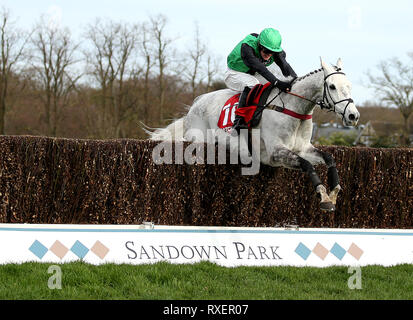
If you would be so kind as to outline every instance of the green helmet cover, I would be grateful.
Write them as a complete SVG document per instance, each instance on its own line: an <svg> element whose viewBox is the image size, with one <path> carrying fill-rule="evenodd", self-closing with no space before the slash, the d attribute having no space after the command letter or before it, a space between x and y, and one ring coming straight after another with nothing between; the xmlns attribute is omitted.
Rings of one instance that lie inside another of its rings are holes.
<svg viewBox="0 0 413 320"><path fill-rule="evenodd" d="M265 28L260 34L258 38L259 44L266 48L267 49L274 52L281 52L282 50L281 45L282 39L280 34L279 31L272 28Z"/></svg>

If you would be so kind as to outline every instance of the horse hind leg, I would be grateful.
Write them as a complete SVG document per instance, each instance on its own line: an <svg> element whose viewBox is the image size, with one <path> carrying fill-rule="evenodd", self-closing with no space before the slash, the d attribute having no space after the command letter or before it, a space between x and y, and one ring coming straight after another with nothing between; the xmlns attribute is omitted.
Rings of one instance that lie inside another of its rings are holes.
<svg viewBox="0 0 413 320"><path fill-rule="evenodd" d="M198 115L193 112L191 112L186 116L185 121L185 125L186 129L184 135L185 140L188 141L197 143L208 142L208 132L207 134L208 129L206 121L203 119Z"/></svg>

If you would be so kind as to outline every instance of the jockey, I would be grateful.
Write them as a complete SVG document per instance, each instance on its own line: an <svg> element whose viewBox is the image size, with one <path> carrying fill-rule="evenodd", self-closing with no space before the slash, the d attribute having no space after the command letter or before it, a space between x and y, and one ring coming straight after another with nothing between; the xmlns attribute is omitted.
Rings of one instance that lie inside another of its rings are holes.
<svg viewBox="0 0 413 320"><path fill-rule="evenodd" d="M281 47L281 37L280 32L272 28L265 28L259 35L255 33L250 34L241 41L237 45L227 57L227 69L224 80L227 87L233 90L242 92L239 101L238 108L245 106L247 96L252 87L260 83L256 77L257 73L282 91L289 91L292 83L279 80L267 67L274 62L279 66L284 76L296 78L297 76L292 68L285 59L286 54ZM239 129L248 128L243 117L236 115L233 126L233 128L239 135Z"/></svg>

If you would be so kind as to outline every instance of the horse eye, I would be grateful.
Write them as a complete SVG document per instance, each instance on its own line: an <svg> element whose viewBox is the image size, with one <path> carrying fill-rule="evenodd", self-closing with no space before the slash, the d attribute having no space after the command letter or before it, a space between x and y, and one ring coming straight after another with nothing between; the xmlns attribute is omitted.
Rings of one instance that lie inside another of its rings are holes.
<svg viewBox="0 0 413 320"><path fill-rule="evenodd" d="M334 84L332 84L328 87L332 90L336 90L336 88Z"/></svg>

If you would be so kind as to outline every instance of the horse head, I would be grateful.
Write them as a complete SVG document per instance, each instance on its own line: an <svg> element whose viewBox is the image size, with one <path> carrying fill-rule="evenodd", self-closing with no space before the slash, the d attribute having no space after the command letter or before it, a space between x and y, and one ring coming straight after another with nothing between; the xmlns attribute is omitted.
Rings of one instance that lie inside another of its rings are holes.
<svg viewBox="0 0 413 320"><path fill-rule="evenodd" d="M351 96L351 84L344 73L342 71L342 62L340 58L338 59L336 68L327 64L320 58L322 68L324 72L323 102L323 108L325 108L335 112L337 116L342 118L343 124L346 126L354 126L357 124L360 117L360 113L357 109Z"/></svg>

